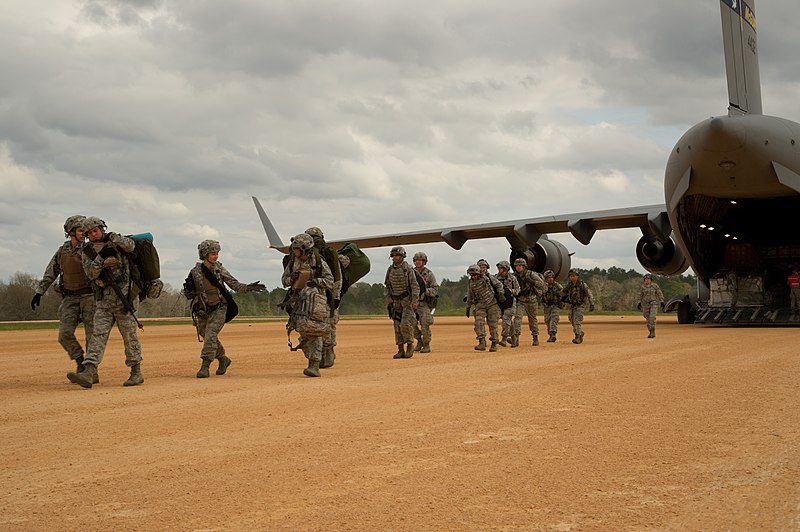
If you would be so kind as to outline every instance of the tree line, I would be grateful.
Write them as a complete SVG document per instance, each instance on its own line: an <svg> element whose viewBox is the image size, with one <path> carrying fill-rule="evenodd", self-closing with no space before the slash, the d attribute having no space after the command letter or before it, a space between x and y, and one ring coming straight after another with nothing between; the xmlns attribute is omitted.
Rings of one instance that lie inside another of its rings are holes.
<svg viewBox="0 0 800 532"><path fill-rule="evenodd" d="M622 312L635 311L640 287L643 281L641 273L616 267L605 269L578 270L593 292L597 311ZM35 311L31 310L30 302L40 279L23 272L17 272L6 282L0 281L0 321L56 320L60 297L52 288L42 297L40 307ZM340 302L340 315L379 315L387 313L383 294L383 284L355 283ZM233 294L242 316L280 317L287 315L279 306L286 294L286 288L276 288L262 293ZM159 299L147 299L141 303L138 313L139 317L186 317L190 315L189 302L179 291L166 284ZM464 297L467 290L468 277L464 275L457 281L445 279L441 281L436 313L440 315L462 315L465 308ZM654 275L652 280L661 287L666 300L675 295L686 294L696 282L694 276L686 275L667 277Z"/></svg>

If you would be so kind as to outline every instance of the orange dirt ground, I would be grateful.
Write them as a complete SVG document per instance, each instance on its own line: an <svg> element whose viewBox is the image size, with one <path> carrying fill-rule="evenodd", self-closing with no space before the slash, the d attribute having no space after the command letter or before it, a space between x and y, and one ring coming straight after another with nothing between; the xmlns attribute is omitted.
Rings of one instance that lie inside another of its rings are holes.
<svg viewBox="0 0 800 532"><path fill-rule="evenodd" d="M0 442L4 467L0 473L0 530L298 530L800 530L800 361L797 329L723 328L678 325L668 317L659 319L658 338L648 341L642 317L588 317L584 345L572 345L569 325L562 322L558 343L531 347L527 332L519 349L501 348L497 353L475 352L472 325L466 318L438 318L430 354L396 361L390 320L341 321L337 363L316 380L302 376L305 358L287 349L282 323L230 323L220 335L234 363L226 376L196 379L200 351L191 325L150 326L142 333L145 385L128 389L119 385L127 377L119 334L114 331L100 374L101 384L88 391L69 383L64 374L73 367L56 341L57 331L0 331Z"/></svg>

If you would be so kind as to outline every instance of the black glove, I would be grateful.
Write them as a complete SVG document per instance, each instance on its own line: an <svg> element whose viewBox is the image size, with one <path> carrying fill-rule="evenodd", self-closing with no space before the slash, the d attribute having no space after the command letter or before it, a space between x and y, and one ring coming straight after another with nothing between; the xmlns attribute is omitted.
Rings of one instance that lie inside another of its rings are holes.
<svg viewBox="0 0 800 532"><path fill-rule="evenodd" d="M640 311L642 311L642 306L641 302L638 302L637 305L637 309Z"/></svg>
<svg viewBox="0 0 800 532"><path fill-rule="evenodd" d="M33 311L35 311L37 306L41 305L40 304L41 299L42 295L38 293L36 293L33 297L31 301L31 307Z"/></svg>
<svg viewBox="0 0 800 532"><path fill-rule="evenodd" d="M462 301L466 303L467 301L467 297L466 295L464 296Z"/></svg>
<svg viewBox="0 0 800 532"><path fill-rule="evenodd" d="M109 246L105 246L99 251L98 255L103 258L107 258L115 255L116 252L114 247Z"/></svg>
<svg viewBox="0 0 800 532"><path fill-rule="evenodd" d="M466 309L466 317L469 318L470 316L470 309L469 305Z"/></svg>
<svg viewBox="0 0 800 532"><path fill-rule="evenodd" d="M257 292L262 292L266 290L266 286L258 281L246 285L248 286L248 291Z"/></svg>
<svg viewBox="0 0 800 532"><path fill-rule="evenodd" d="M390 318L391 319L393 320L394 318L393 308L393 304L391 303L390 302L387 306L387 311Z"/></svg>
<svg viewBox="0 0 800 532"><path fill-rule="evenodd" d="M500 303L504 303L506 300L504 293L498 293L498 302Z"/></svg>
<svg viewBox="0 0 800 532"><path fill-rule="evenodd" d="M589 311L592 312L595 310L595 306L593 303L589 305Z"/></svg>

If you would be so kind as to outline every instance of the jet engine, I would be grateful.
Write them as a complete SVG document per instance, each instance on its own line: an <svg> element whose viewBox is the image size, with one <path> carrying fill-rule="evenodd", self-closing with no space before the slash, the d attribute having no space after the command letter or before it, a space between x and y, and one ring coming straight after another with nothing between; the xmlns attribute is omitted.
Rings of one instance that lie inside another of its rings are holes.
<svg viewBox="0 0 800 532"><path fill-rule="evenodd" d="M512 248L509 260L512 265L517 258L524 258L527 262L527 268L541 273L547 270L552 270L559 281L565 279L571 267L571 261L570 254L565 246L557 241L548 239L543 235L534 246L521 250Z"/></svg>
<svg viewBox="0 0 800 532"><path fill-rule="evenodd" d="M681 250L671 238L663 241L653 237L643 236L638 242L636 248L636 256L642 266L649 272L653 274L669 276L681 274L688 269L689 263Z"/></svg>

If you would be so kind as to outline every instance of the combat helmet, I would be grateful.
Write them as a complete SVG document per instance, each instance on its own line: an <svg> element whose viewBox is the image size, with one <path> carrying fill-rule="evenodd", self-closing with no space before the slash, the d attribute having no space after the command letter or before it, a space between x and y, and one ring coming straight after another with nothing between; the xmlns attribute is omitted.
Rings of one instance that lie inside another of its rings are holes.
<svg viewBox="0 0 800 532"><path fill-rule="evenodd" d="M652 281L652 277L650 273L646 273L643 275L643 279L647 279L650 278Z"/></svg>
<svg viewBox="0 0 800 532"><path fill-rule="evenodd" d="M218 253L221 249L219 242L215 240L207 239L198 244L198 254L200 259L203 260L207 259L208 254L214 252Z"/></svg>
<svg viewBox="0 0 800 532"><path fill-rule="evenodd" d="M484 266L488 269L490 265L489 264L485 259L479 259L476 264L478 267L483 266Z"/></svg>
<svg viewBox="0 0 800 532"><path fill-rule="evenodd" d="M317 238L324 239L324 235L322 230L318 227L312 226L305 230L305 233L316 239Z"/></svg>
<svg viewBox="0 0 800 532"><path fill-rule="evenodd" d="M291 244L291 248L300 249L301 253L305 254L311 251L314 245L313 237L306 233L301 233L292 238Z"/></svg>
<svg viewBox="0 0 800 532"><path fill-rule="evenodd" d="M480 275L481 273L480 267L476 264L473 264L468 267L466 271L468 275Z"/></svg>
<svg viewBox="0 0 800 532"><path fill-rule="evenodd" d="M391 257L397 255L401 256L404 258L406 257L406 253L405 249L401 246L396 246L391 249L389 255Z"/></svg>
<svg viewBox="0 0 800 532"><path fill-rule="evenodd" d="M414 261L418 260L422 260L424 263L428 263L428 259L427 255L423 252L421 251L414 253L413 259Z"/></svg>
<svg viewBox="0 0 800 532"><path fill-rule="evenodd" d="M527 263L526 259L520 257L520 258L515 259L514 264L515 268L518 265L522 265L527 267Z"/></svg>
<svg viewBox="0 0 800 532"><path fill-rule="evenodd" d="M76 229L81 228L82 230L83 222L85 221L86 217L82 215L75 215L68 217L64 223L64 231L67 237Z"/></svg>
<svg viewBox="0 0 800 532"><path fill-rule="evenodd" d="M568 276L573 274L577 276L580 276L579 272L575 269L570 269L568 273Z"/></svg>
<svg viewBox="0 0 800 532"><path fill-rule="evenodd" d="M546 280L546 278L551 277L555 278L555 274L553 270L546 270L546 271L542 273Z"/></svg>
<svg viewBox="0 0 800 532"><path fill-rule="evenodd" d="M497 268L502 268L509 272L510 269L510 265L508 261L507 261L504 260L497 263Z"/></svg>
<svg viewBox="0 0 800 532"><path fill-rule="evenodd" d="M91 216L87 217L83 220L82 226L85 233L96 227L101 227L104 231L107 227L105 221L95 216Z"/></svg>

